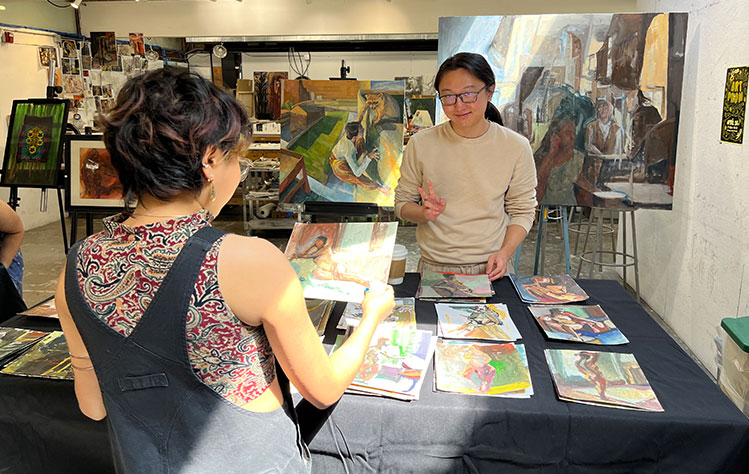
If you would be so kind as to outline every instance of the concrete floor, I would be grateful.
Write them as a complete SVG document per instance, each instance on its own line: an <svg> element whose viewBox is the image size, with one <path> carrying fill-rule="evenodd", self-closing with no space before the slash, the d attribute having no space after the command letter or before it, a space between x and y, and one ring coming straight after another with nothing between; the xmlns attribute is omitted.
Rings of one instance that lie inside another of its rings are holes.
<svg viewBox="0 0 749 474"><path fill-rule="evenodd" d="M29 307L54 295L56 283L64 262L64 249L60 222L55 222L26 232L22 248L25 265L24 280L24 299ZM561 223L551 221L547 227L546 246L542 274L566 274L565 267ZM398 230L396 242L406 246L408 250L406 271L414 272L420 255L415 237L415 227L400 225ZM518 265L518 274L533 274L537 233L537 227L535 224L523 244ZM240 214L230 211L226 217L219 217L215 223L217 227L228 231L243 234L244 230ZM603 267L590 269L590 265L584 263L581 278L610 279L616 280L621 284L622 280L612 268ZM677 342L712 379L713 377L666 323L643 301L642 306ZM275 230L259 234L283 250L291 232ZM572 233L570 237L571 273L575 277L580 263L579 255L582 251L584 235L581 235L577 253L574 251L575 237ZM602 250L611 250L613 242L609 236L604 236ZM78 237L82 236L85 228L83 220L79 218ZM94 221L94 232L101 230L100 218ZM71 224L69 217L65 223L69 233ZM627 285L626 290L635 297L634 290ZM580 222L582 217L578 213L573 222ZM587 246L592 249L592 242ZM616 229L616 221L612 225Z"/></svg>

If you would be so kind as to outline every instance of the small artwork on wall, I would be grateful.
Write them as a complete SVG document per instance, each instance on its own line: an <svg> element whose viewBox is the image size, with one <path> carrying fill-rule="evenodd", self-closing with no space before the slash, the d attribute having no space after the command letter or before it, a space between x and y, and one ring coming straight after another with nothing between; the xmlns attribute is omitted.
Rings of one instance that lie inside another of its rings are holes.
<svg viewBox="0 0 749 474"><path fill-rule="evenodd" d="M124 205L122 198L123 189L116 170L112 164L101 135L88 136L67 136L66 159L67 166L70 171L69 178L66 184L66 207L70 210L89 210L93 209L118 211L122 209Z"/></svg>
<svg viewBox="0 0 749 474"><path fill-rule="evenodd" d="M61 45L62 53L63 58L77 58L77 46L75 40L63 40Z"/></svg>
<svg viewBox="0 0 749 474"><path fill-rule="evenodd" d="M134 54L139 55L145 55L145 46L144 42L143 33L129 33L129 39L130 45Z"/></svg>
<svg viewBox="0 0 749 474"><path fill-rule="evenodd" d="M54 47L43 47L39 47L39 51L40 65L43 67L49 67L52 60L54 60L56 65L59 65L59 61L57 53L57 49Z"/></svg>
<svg viewBox="0 0 749 474"><path fill-rule="evenodd" d="M56 187L58 179L62 142L69 104L67 100L30 99L32 100L14 100L9 124L0 185L5 186L34 187Z"/></svg>
<svg viewBox="0 0 749 474"><path fill-rule="evenodd" d="M92 66L94 69L99 68L103 70L112 70L119 67L115 34L114 32L91 32L91 45L93 62Z"/></svg>

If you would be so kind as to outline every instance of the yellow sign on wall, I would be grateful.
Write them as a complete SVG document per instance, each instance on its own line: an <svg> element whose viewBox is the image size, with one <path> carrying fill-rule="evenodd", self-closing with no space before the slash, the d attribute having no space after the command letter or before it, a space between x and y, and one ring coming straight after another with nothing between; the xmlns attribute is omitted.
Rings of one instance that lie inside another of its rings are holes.
<svg viewBox="0 0 749 474"><path fill-rule="evenodd" d="M749 80L749 66L743 67L728 68L725 90L722 119L721 140L727 142L742 144L745 118L747 95L747 87Z"/></svg>

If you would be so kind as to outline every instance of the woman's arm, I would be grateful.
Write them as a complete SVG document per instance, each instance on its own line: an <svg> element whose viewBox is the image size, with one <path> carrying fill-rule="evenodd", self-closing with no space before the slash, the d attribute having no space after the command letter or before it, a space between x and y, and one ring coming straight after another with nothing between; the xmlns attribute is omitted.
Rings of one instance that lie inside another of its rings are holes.
<svg viewBox="0 0 749 474"><path fill-rule="evenodd" d="M370 290L362 303L363 316L360 324L342 346L328 357L307 312L300 282L290 263L278 249L267 241L236 236L227 236L222 245L219 257L219 285L227 303L240 320L251 325L263 324L274 353L289 379L304 397L318 408L328 407L338 400L354 378L361 365L376 327L391 312L394 305L392 287Z"/></svg>
<svg viewBox="0 0 749 474"><path fill-rule="evenodd" d="M55 304L71 357L71 361L74 371L74 387L80 410L86 416L97 421L101 420L106 416L106 412L97 378L86 348L71 316L67 304L65 294L65 266L58 280L55 298Z"/></svg>
<svg viewBox="0 0 749 474"><path fill-rule="evenodd" d="M24 233L24 228L22 220L18 215L7 203L0 201L0 232L5 234L0 246L0 262L7 268L9 267L14 258L21 246Z"/></svg>

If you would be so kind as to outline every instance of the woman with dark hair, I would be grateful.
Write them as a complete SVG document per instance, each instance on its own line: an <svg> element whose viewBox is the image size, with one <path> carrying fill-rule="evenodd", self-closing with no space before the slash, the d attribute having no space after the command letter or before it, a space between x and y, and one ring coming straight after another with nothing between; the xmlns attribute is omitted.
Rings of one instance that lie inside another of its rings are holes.
<svg viewBox="0 0 749 474"><path fill-rule="evenodd" d="M499 118L499 113L490 102L495 86L494 74L489 64L480 54L457 53L443 62L435 78L435 87L448 122L419 132L411 138L404 154L400 180L395 191L395 212L397 216L418 224L416 235L421 249L420 270L478 274L487 273L492 281L506 274L509 261L533 223L536 204L535 194L536 176L532 151L527 139L493 121L489 117Z"/></svg>
<svg viewBox="0 0 749 474"><path fill-rule="evenodd" d="M137 199L135 207L105 220L105 229L73 246L57 288L56 301L75 376L75 390L82 413L95 420L108 419L117 472L278 472L309 473L309 451L301 439L288 388L289 379L306 399L319 408L335 404L360 367L376 325L393 309L392 287L369 291L364 298L362 324L339 350L328 357L308 316L298 277L282 253L268 241L221 233L210 225L240 183L239 153L249 137L249 121L239 102L198 76L177 68L167 68L130 79L123 88L112 111L102 119L106 146L120 178L127 204Z"/></svg>

